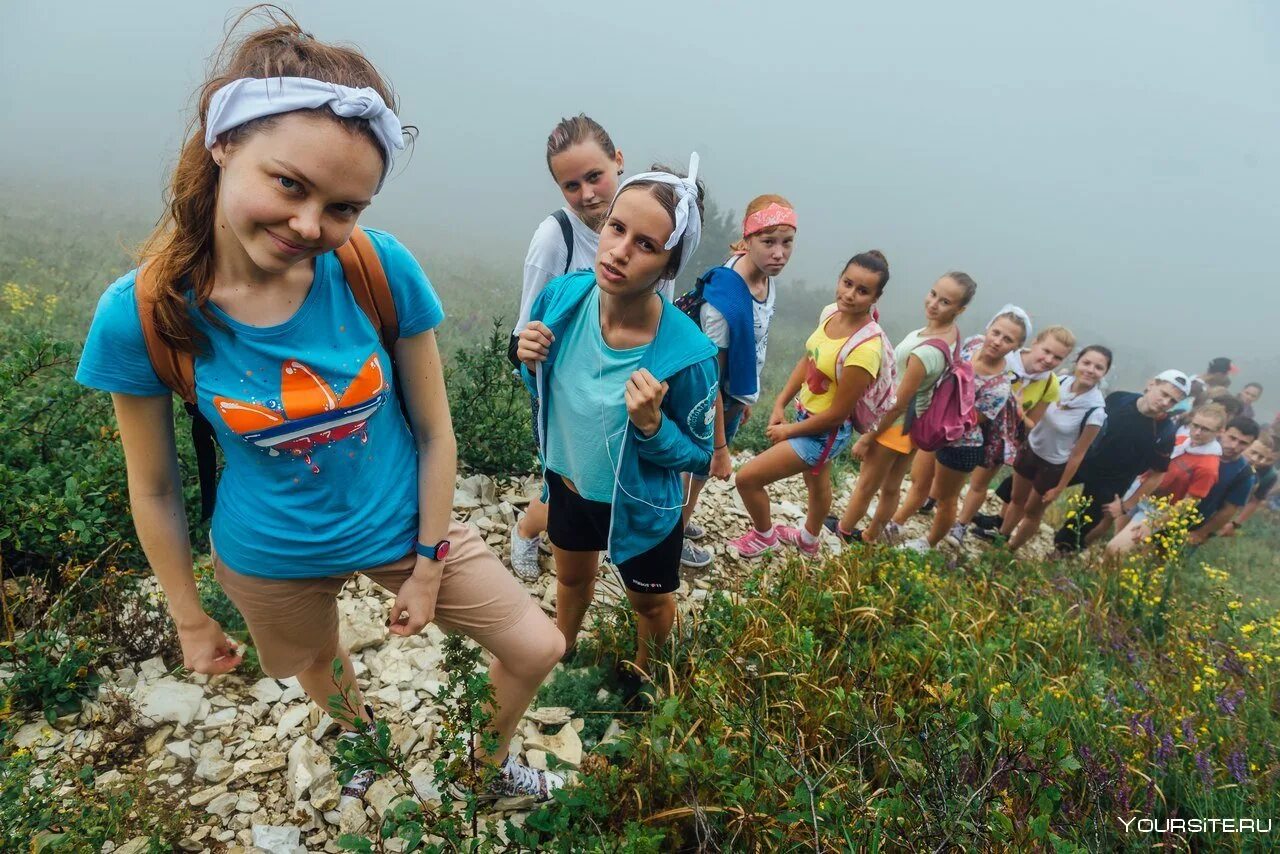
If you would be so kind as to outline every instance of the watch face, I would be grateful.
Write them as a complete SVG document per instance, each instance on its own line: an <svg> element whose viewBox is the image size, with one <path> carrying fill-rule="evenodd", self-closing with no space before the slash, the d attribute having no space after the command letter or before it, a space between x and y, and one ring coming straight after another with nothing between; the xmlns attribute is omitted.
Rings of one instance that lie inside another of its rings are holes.
<svg viewBox="0 0 1280 854"><path fill-rule="evenodd" d="M441 540L436 546L436 560L440 561L444 561L450 549L450 542L447 540Z"/></svg>

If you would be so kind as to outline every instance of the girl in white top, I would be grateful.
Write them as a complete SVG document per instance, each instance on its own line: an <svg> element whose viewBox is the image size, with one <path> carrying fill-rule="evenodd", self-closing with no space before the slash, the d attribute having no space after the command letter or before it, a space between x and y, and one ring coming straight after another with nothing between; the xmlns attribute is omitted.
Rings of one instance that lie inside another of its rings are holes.
<svg viewBox="0 0 1280 854"><path fill-rule="evenodd" d="M1058 398L1049 405L1021 448L1014 466L1011 499L1005 513L1001 534L1008 538L1011 551L1019 548L1038 532L1045 509L1058 498L1074 477L1084 457L1106 420L1105 400L1099 385L1111 367L1112 352L1103 345L1091 345L1080 350L1072 376L1060 378Z"/></svg>
<svg viewBox="0 0 1280 854"><path fill-rule="evenodd" d="M550 280L579 269L593 269L599 242L599 233L618 187L624 164L623 155L600 124L584 114L559 121L548 138L546 153L547 165L567 204L540 223L532 238L524 265L521 306L512 337L511 354L514 362L515 339L528 323L531 306ZM524 515L511 530L510 561L516 575L525 580L534 580L540 575L539 546L547 524L547 506L538 496L531 500ZM536 409L533 420L536 446Z"/></svg>

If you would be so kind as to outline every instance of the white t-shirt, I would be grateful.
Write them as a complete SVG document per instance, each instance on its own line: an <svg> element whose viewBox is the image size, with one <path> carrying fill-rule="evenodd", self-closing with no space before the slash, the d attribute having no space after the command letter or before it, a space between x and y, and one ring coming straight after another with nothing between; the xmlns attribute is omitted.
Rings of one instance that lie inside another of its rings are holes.
<svg viewBox="0 0 1280 854"><path fill-rule="evenodd" d="M759 382L765 364L769 329L775 308L776 290L772 279L767 279L767 296L763 301L752 298L753 322L756 353L757 394L734 397L749 407L759 400ZM700 325L707 337L721 349L728 349L730 337L728 324L722 314L708 303L704 303L700 310ZM730 267L735 262L731 260L725 267Z"/></svg>
<svg viewBox="0 0 1280 854"><path fill-rule="evenodd" d="M1036 455L1051 464L1065 464L1085 426L1103 426L1106 420L1105 397L1097 386L1081 394L1074 394L1071 389L1075 381L1073 376L1059 377L1059 399L1049 404L1041 420L1031 431L1028 437L1029 444Z"/></svg>
<svg viewBox="0 0 1280 854"><path fill-rule="evenodd" d="M548 282L565 274L567 261L568 272L593 268L600 235L587 226L567 206L562 210L568 215L573 239L572 259L566 259L566 245L560 225L554 215L547 216L534 232L523 267L523 286L520 310L513 332L518 334L528 323L532 304Z"/></svg>

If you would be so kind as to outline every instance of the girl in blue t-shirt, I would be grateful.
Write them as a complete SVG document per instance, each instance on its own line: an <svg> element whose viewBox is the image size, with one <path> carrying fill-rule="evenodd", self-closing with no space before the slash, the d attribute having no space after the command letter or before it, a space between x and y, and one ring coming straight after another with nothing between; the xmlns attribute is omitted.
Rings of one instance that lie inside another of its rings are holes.
<svg viewBox="0 0 1280 854"><path fill-rule="evenodd" d="M434 329L443 319L440 303L414 257L388 233L367 232L388 281L400 328L391 354L356 300L333 251L347 242L405 144L390 88L358 50L319 43L285 15L218 54L228 58L200 90L198 116L173 173L166 215L142 252L142 265L109 287L99 302L76 378L86 385L111 392L127 464L131 507L144 552L166 594L188 668L205 675L231 671L242 655L200 603L180 485L171 398L148 353L157 340L192 364L196 402L226 456L211 525L216 577L245 618L267 675L294 677L321 708L343 691L366 716L347 651L339 647L336 596L357 570L395 593L389 632L408 637L432 622L465 632L493 653L494 722L499 748L489 759L502 764L491 794L548 797L564 778L520 765L506 752L509 739L538 687L564 651L564 639L472 530L450 518L457 454ZM374 775L357 774L343 794L361 797ZM158 339L145 335L139 306L148 314ZM341 659L344 685L333 680L333 659Z"/></svg>
<svg viewBox="0 0 1280 854"><path fill-rule="evenodd" d="M658 292L677 277L697 247L701 224L701 192L695 154L686 178L659 167L623 182L605 219L593 271L573 273L551 281L533 304L530 321L519 337L518 352L530 390L538 397L538 430L557 579L557 623L572 648L593 595L601 551L606 551L619 571L637 616L639 640L635 668L621 673L628 700L639 695L653 648L665 642L673 623L682 543L683 472L706 473L711 458L716 394L716 348L690 319Z"/></svg>

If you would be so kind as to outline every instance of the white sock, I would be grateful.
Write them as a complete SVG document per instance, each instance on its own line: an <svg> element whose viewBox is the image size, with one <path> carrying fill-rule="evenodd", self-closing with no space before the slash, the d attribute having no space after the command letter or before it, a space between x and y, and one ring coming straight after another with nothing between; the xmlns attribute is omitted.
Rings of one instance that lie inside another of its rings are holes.
<svg viewBox="0 0 1280 854"><path fill-rule="evenodd" d="M801 540L805 545L810 545L817 544L819 541L817 536L810 533L806 527L802 526L800 530Z"/></svg>
<svg viewBox="0 0 1280 854"><path fill-rule="evenodd" d="M755 528L755 532L761 537L767 540L772 540L776 538L776 525L771 525L767 531L761 531Z"/></svg>

